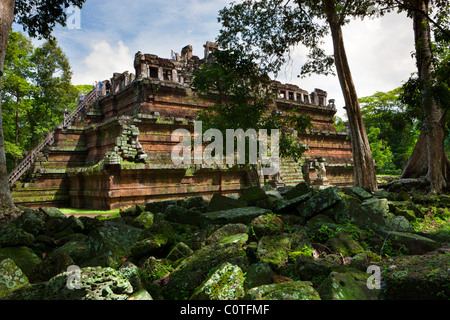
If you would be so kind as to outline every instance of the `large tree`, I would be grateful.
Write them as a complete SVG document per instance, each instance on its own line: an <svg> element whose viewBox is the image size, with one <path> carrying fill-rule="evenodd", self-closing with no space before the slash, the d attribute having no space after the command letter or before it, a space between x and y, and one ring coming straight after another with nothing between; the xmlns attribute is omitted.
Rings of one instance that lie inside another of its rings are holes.
<svg viewBox="0 0 450 320"><path fill-rule="evenodd" d="M51 38L51 33L56 24L65 25L67 17L65 9L71 5L75 5L81 8L86 0L2 0L0 7L0 87L1 83L9 33L14 20L23 26L25 30L32 36ZM1 101L0 104L0 210L17 210L11 198L9 187L6 165L5 147L1 111Z"/></svg>
<svg viewBox="0 0 450 320"><path fill-rule="evenodd" d="M374 13L371 7L376 1L347 0L343 1L331 0L315 1L299 0L295 1L267 0L258 1L246 0L239 3L234 3L220 12L219 20L222 24L221 32L217 40L222 46L234 48L252 53L258 57L258 61L269 70L276 73L285 62L292 48L300 43L309 49L308 61L302 66L301 75L307 75L313 73L326 74L333 74L332 66L334 65L339 79L345 102L351 137L354 163L354 175L355 185L373 191L377 190L376 173L364 123L362 118L356 89L352 77L345 49L342 28L348 22L350 17L364 17ZM328 56L320 46L324 36L330 33L333 41L334 51L333 56Z"/></svg>
<svg viewBox="0 0 450 320"><path fill-rule="evenodd" d="M449 75L446 63L436 59L436 46L433 37L433 29L438 41L446 44L442 47L447 47L450 40L449 20L449 5L447 1L437 0L394 0L387 3L397 5L400 11L407 11L408 15L412 18L415 44L415 54L417 69L417 77L410 79L404 86L405 93L403 99L406 102L422 109L422 130L412 154L402 174L402 178L418 177L423 176L429 181L431 194L441 193L448 184L450 176L450 163L445 152L444 143L446 135L445 116L450 102L448 98L449 92L448 81Z"/></svg>

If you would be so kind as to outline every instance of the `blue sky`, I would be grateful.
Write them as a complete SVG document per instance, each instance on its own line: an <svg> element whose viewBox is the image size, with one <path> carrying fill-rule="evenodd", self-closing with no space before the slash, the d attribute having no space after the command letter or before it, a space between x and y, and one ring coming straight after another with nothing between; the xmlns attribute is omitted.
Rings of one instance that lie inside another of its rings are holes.
<svg viewBox="0 0 450 320"><path fill-rule="evenodd" d="M74 84L89 84L111 78L113 73L128 71L134 73L133 60L136 52L157 54L161 57L170 58L171 51L180 52L181 48L189 44L193 46L194 54L203 57L203 44L207 41L214 41L221 29L217 19L219 10L229 4L230 0L183 0L173 1L151 0L110 0L106 1L96 0L87 0L80 12L81 21L79 30L60 26L55 29L54 34L70 61L72 67ZM415 70L415 61L410 55L414 49L412 23L405 15L391 14L380 19L359 21L352 21L344 30L344 38L354 80L359 97L367 96L379 91L388 91L400 86ZM283 69L277 80L282 82L295 84L308 91L312 92L316 87L328 92L328 98L334 98L339 111L338 115L343 115L343 98L337 77L314 76L304 79L297 79L298 70L305 59L305 50L299 46L292 54L292 62ZM325 45L329 53L332 53L331 39L327 39Z"/></svg>

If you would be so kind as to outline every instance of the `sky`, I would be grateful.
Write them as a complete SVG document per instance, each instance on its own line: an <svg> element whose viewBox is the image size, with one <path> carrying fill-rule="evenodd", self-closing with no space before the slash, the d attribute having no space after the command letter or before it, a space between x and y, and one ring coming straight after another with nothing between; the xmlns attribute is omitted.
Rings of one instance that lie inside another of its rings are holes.
<svg viewBox="0 0 450 320"><path fill-rule="evenodd" d="M111 78L114 73L127 71L134 73L133 61L136 52L149 53L165 58L170 58L171 50L180 53L182 48L189 44L193 46L194 54L203 59L203 45L208 41L215 41L221 27L217 20L219 10L228 5L232 0L179 0L175 2L163 0L133 0L129 1L117 0L87 0L81 10L68 12L69 19L67 27L57 26L53 34L68 58L73 72L73 84L90 84ZM404 15L393 13L382 18L351 21L343 30L346 49L354 82L359 97L369 96L379 91L389 91L402 85L416 69L414 60L411 54L414 48L412 21ZM301 66L306 60L306 50L300 46L293 51L291 62L283 68L276 80L297 85L311 93L316 88L328 91L328 99L335 99L339 117L344 115L344 100L337 76L313 76L302 79L297 77ZM325 39L326 52L332 55L332 44L331 37ZM14 30L20 30L19 26L13 25Z"/></svg>

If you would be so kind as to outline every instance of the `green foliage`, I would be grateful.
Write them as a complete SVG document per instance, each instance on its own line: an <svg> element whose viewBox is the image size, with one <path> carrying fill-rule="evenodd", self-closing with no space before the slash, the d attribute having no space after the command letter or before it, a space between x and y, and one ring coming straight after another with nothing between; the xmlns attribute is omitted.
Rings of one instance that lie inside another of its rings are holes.
<svg viewBox="0 0 450 320"><path fill-rule="evenodd" d="M72 5L77 6L81 8L86 0L16 0L14 12L15 14L15 22L21 25L28 34L32 37L36 37L50 39L52 38L51 33L57 23L65 27L67 17L65 9Z"/></svg>
<svg viewBox="0 0 450 320"><path fill-rule="evenodd" d="M368 135L373 157L378 165L378 171L387 174L400 172L409 158L416 143L419 132L418 128L419 124L417 118L420 114L415 112L409 108L400 100L403 93L403 88L398 88L391 91L385 92L377 92L371 96L360 98L361 110Z"/></svg>
<svg viewBox="0 0 450 320"><path fill-rule="evenodd" d="M72 110L76 107L78 96L87 90L87 86L79 86L79 89L71 84L72 73L70 69L69 61L55 41L47 41L37 48L33 47L31 40L19 32L10 31L4 69L4 76L2 80L2 104L3 126L5 141L5 152L7 156L7 166L9 171L13 168L15 157L19 162L24 152L33 149L44 137L46 133L52 130L62 121L65 109Z"/></svg>
<svg viewBox="0 0 450 320"><path fill-rule="evenodd" d="M342 131L346 130L346 128L345 121L341 118L339 116L335 116L334 119L333 126L336 128L337 132L342 132Z"/></svg>

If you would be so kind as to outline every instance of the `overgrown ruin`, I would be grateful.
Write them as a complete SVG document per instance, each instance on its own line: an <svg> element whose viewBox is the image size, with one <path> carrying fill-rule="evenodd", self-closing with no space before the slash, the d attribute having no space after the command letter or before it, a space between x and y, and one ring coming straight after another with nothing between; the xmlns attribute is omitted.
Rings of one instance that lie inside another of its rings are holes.
<svg viewBox="0 0 450 320"><path fill-rule="evenodd" d="M255 182L255 178L242 168L225 166L210 168L203 168L197 165L174 165L171 160L171 150L178 143L171 141L171 133L179 127L193 131L193 123L199 111L209 107L212 103L191 89L192 73L216 48L215 43L207 42L204 46L205 52L203 60L194 55L191 46L183 47L181 54L175 53L169 60L152 54L136 53L134 63L135 73L114 73L112 79L101 82L97 89L102 91L101 97L81 114L68 126L60 126L55 129L53 143L44 149L35 159L34 165L28 174L28 182L16 182L11 190L15 204L33 207L55 206L79 208L112 209L159 200L174 199L200 195L207 199L215 193L226 195L239 194ZM303 181L302 166L307 159L314 163L318 158L326 160L321 172L326 172L326 183L333 185L353 185L353 173L351 144L348 132L337 132L333 124L333 118L337 111L333 100L327 100L327 92L316 88L311 94L295 85L273 81L273 86L279 93L273 108L279 112L285 112L295 107L313 118L313 129L304 134L299 134L299 139L309 147L300 163L285 159L281 160L280 180L276 181L277 185L293 185ZM311 183L316 183L318 170L311 170L308 165Z"/></svg>

